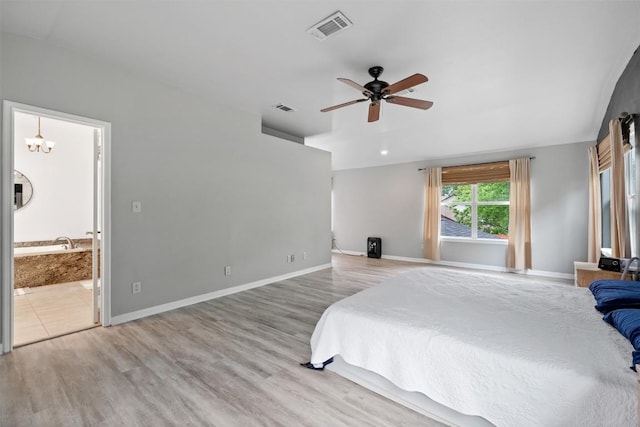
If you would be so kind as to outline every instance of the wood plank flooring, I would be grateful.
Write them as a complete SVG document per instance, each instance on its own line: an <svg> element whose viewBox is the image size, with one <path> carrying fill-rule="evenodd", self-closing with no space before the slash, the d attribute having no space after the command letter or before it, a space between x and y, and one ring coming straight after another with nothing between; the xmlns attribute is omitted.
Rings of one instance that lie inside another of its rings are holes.
<svg viewBox="0 0 640 427"><path fill-rule="evenodd" d="M363 388L331 372L314 372L297 365L310 359L309 339L317 321L330 304L379 282L386 277L424 265L338 255L333 257L333 268L112 327L94 329L22 347L0 358L0 426L368 426L438 426L442 425Z"/></svg>
<svg viewBox="0 0 640 427"><path fill-rule="evenodd" d="M0 426L268 426L443 426L438 423L367 390L331 372L316 372L298 366L310 358L309 339L320 316L330 304L380 282L385 278L425 265L353 256L334 255L332 268L109 328L97 328L18 348L8 355L0 356Z"/></svg>

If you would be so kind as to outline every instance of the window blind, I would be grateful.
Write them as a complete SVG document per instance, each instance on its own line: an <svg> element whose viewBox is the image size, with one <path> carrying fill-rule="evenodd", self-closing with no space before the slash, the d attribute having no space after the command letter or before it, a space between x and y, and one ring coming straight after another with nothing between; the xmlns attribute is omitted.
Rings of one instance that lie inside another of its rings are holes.
<svg viewBox="0 0 640 427"><path fill-rule="evenodd" d="M486 183L508 181L510 177L509 161L506 161L488 163L446 167L442 167L442 184L467 184Z"/></svg>
<svg viewBox="0 0 640 427"><path fill-rule="evenodd" d="M599 142L597 146L598 158L598 165L601 172L611 167L611 141L608 133L603 140Z"/></svg>

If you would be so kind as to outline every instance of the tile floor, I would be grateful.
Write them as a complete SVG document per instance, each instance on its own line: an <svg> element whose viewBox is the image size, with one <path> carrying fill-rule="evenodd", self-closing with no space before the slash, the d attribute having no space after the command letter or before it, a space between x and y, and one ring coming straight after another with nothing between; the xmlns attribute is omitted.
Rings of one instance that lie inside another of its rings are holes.
<svg viewBox="0 0 640 427"><path fill-rule="evenodd" d="M82 281L28 288L19 288L14 291L14 347L85 329L95 326L93 322L91 281Z"/></svg>

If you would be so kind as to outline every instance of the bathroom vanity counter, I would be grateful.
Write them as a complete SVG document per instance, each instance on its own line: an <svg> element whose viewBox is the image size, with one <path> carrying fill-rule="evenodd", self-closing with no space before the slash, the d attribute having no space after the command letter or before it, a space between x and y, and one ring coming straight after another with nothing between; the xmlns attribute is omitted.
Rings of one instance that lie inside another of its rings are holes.
<svg viewBox="0 0 640 427"><path fill-rule="evenodd" d="M91 239L82 239L89 242L80 241L75 249L65 249L65 244L47 245L17 245L14 249L14 288L32 287L83 280L90 280L92 276L92 254Z"/></svg>

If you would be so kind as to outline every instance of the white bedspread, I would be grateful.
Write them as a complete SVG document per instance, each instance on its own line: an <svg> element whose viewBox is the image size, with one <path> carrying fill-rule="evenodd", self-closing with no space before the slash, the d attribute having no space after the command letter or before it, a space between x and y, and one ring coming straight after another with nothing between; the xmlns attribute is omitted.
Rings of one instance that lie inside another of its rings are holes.
<svg viewBox="0 0 640 427"><path fill-rule="evenodd" d="M588 290L560 284L534 283L530 279L429 267L400 275L334 304L323 313L311 338L312 363L320 363L338 354L348 363L376 372L404 390L421 392L436 401L462 413L481 416L498 426L614 426L637 426L636 373L630 370L632 345L614 329L601 320L601 316L593 307L595 301Z"/></svg>

